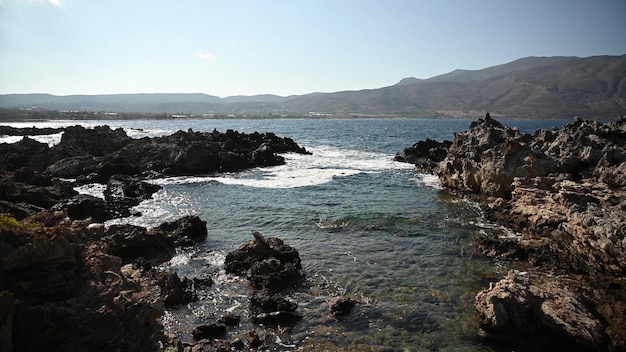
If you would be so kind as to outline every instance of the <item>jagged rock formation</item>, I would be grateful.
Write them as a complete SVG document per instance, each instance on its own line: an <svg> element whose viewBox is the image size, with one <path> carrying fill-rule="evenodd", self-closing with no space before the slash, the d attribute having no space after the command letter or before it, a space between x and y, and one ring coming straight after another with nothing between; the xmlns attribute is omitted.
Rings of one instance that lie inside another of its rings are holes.
<svg viewBox="0 0 626 352"><path fill-rule="evenodd" d="M478 201L487 218L505 225L521 234L516 240L491 237L477 238L477 249L485 254L502 258L527 260L532 267L529 275L513 274L476 296L476 308L480 315L482 332L485 338L528 345L537 350L551 350L557 346L582 346L577 350L623 350L626 346L626 230L626 117L606 123L576 119L569 125L551 131L539 130L532 135L502 125L487 114L486 118L472 123L468 131L456 134L445 158L432 169L447 189Z"/></svg>
<svg viewBox="0 0 626 352"><path fill-rule="evenodd" d="M132 139L121 129L113 130L107 126L100 126L90 129L78 126L64 128L60 143L52 147L28 138L10 144L0 143L0 212L21 219L44 209L56 206L60 209L67 209L71 219L84 219L89 217L102 221L110 218L130 215L130 208L151 197L160 187L143 181L144 179L167 175L195 175L216 172L238 171L253 167L279 165L285 162L280 152L308 153L306 149L299 146L290 138L281 138L272 133L257 133L245 134L230 130L222 133L215 130L209 133L179 131L169 136L153 138ZM75 184L94 183L107 184L104 206L98 200L85 196L79 196L73 191L70 183L58 180L61 178L76 179ZM4 132L36 134L36 130L25 131L10 129Z"/></svg>
<svg viewBox="0 0 626 352"><path fill-rule="evenodd" d="M158 271L146 264L126 263L120 257L106 253L101 243L104 233L102 227L90 227L84 222L68 222L63 211L47 215L49 224L38 222L44 216L32 217L21 223L6 217L0 217L0 314L0 346L3 351L157 351L161 349L160 341L166 341L160 320L165 306L184 303L194 299L193 286L188 278L179 278L175 273Z"/></svg>
<svg viewBox="0 0 626 352"><path fill-rule="evenodd" d="M244 243L237 249L227 254L225 261L225 272L245 277L250 282L251 286L257 289L250 298L250 318L254 323L277 325L287 325L302 318L296 311L298 304L286 298L279 292L291 288L298 287L304 280L304 275L299 254L297 250L285 244L280 239L273 237L266 238L256 231L252 231L254 238Z"/></svg>
<svg viewBox="0 0 626 352"><path fill-rule="evenodd" d="M253 231L254 238L242 244L238 249L227 254L225 261L225 268L226 272L245 277L253 287L261 289L265 288L278 290L291 287L296 287L303 281L304 277L300 257L298 251L294 248L285 244L278 238L272 237L266 238L256 231Z"/></svg>
<svg viewBox="0 0 626 352"><path fill-rule="evenodd" d="M66 128L60 143L51 148L28 138L13 144L0 144L0 351L158 351L167 346L180 351L184 347L174 339L164 336L161 320L166 307L192 302L197 299L196 289L204 289L212 284L211 277L205 275L190 279L157 266L173 257L178 246L193 246L207 238L206 222L195 216L188 216L150 229L129 225L104 226L93 222L128 215L130 208L151 197L161 187L142 181L147 177L241 170L250 167L284 164L284 158L276 153L293 152L308 153L291 139L278 137L271 133L243 134L230 130L225 133L178 132L170 136L136 140L129 138L122 129L112 130L106 126L89 129L77 126ZM258 239L270 256L248 268L253 286L274 288L299 284L304 278L298 252L278 239L265 239L259 234ZM281 310L291 306L273 296L258 296L258 313L250 318L260 323L279 323L298 319L299 315L292 310L267 311L274 301ZM77 178L77 182L99 182L107 184L103 199L76 193L70 182L62 181L60 177ZM193 335L200 339L218 337L227 327L220 325L198 327ZM266 342L254 340L250 345L264 346ZM233 318L224 320L233 325Z"/></svg>

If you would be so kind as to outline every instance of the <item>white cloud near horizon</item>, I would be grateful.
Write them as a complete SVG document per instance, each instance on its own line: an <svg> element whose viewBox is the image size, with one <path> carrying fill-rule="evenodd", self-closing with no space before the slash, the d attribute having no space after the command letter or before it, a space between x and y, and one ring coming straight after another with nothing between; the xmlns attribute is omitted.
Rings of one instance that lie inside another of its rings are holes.
<svg viewBox="0 0 626 352"><path fill-rule="evenodd" d="M62 7L63 5L63 1L65 0L13 0L8 2L19 3L41 3L45 2L58 7ZM0 6L5 6L7 2L6 0L0 0Z"/></svg>
<svg viewBox="0 0 626 352"><path fill-rule="evenodd" d="M62 0L28 0L29 3L44 2L46 2L55 6L62 6Z"/></svg>
<svg viewBox="0 0 626 352"><path fill-rule="evenodd" d="M204 60L208 60L212 61L217 60L217 58L214 54L209 52L204 52L202 49L198 55L199 58Z"/></svg>

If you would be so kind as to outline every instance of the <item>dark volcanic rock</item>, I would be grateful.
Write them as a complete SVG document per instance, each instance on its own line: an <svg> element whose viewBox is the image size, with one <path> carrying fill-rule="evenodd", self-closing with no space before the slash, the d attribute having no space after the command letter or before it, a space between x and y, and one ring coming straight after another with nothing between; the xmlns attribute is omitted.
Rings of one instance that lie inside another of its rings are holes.
<svg viewBox="0 0 626 352"><path fill-rule="evenodd" d="M237 171L252 167L284 164L284 159L274 153L291 152L306 153L305 149L298 146L293 140L286 138L280 138L271 133L259 134L260 133L244 134L229 129L225 134L215 131L208 133L194 132L190 130L186 132L178 131L172 135L158 138L138 140L134 143L119 151L118 155L122 155L140 165L141 169L159 172L172 175L185 175L214 172Z"/></svg>
<svg viewBox="0 0 626 352"><path fill-rule="evenodd" d="M49 165L44 169L44 173L55 177L70 178L76 178L80 176L85 176L90 175L96 171L97 161L92 155L81 155L72 157L64 158Z"/></svg>
<svg viewBox="0 0 626 352"><path fill-rule="evenodd" d="M192 332L193 337L195 340L208 339L218 338L225 334L227 330L226 326L222 324L209 324L205 325L201 325L194 328Z"/></svg>
<svg viewBox="0 0 626 352"><path fill-rule="evenodd" d="M292 301L277 293L272 293L267 290L255 291L250 298L250 317L253 322L261 324L270 324L281 325L290 324L301 319L303 317L295 311L298 307L297 303Z"/></svg>
<svg viewBox="0 0 626 352"><path fill-rule="evenodd" d="M178 220L170 223L165 223L155 228L149 230L142 227L131 225L112 225L105 231L104 236L101 241L101 246L104 252L110 254L118 256L122 259L125 264L140 258L146 260L152 264L159 264L172 258L175 254L175 247L182 245L188 246L205 239L207 234L206 227L206 222L201 220L196 216L186 216Z"/></svg>
<svg viewBox="0 0 626 352"><path fill-rule="evenodd" d="M55 178L44 176L28 168L22 168L11 172L7 172L0 174L0 201L6 202L4 207L8 211L10 215L23 219L23 215L31 215L35 212L48 208L73 197L77 194L68 183ZM18 209L24 210L23 212Z"/></svg>
<svg viewBox="0 0 626 352"><path fill-rule="evenodd" d="M126 132L120 128L113 130L108 126L97 126L93 128L87 128L80 126L65 127L60 143L56 145L52 148L52 152L61 158L90 155L95 157L102 156L113 152L132 142L134 140L127 136Z"/></svg>
<svg viewBox="0 0 626 352"><path fill-rule="evenodd" d="M127 175L121 175L117 174L111 176L108 181L104 194L107 208L109 212L118 214L122 216L126 216L130 215L130 208L139 204L143 201L151 198L152 194L163 188L160 186L148 183Z"/></svg>
<svg viewBox="0 0 626 352"><path fill-rule="evenodd" d="M157 227L156 230L164 231L171 237L173 238L177 246L190 246L203 241L206 239L208 234L206 226L206 221L201 220L198 216L187 215L189 216L184 216L175 221L169 222L165 222Z"/></svg>
<svg viewBox="0 0 626 352"><path fill-rule="evenodd" d="M161 290L162 297L165 307L189 303L197 300L198 298L195 292L193 281L186 277L180 278L177 273L170 271L154 271L155 278Z"/></svg>
<svg viewBox="0 0 626 352"><path fill-rule="evenodd" d="M574 280L553 278L527 273L511 272L507 277L476 295L475 307L479 314L482 333L486 338L497 340L512 346L516 344L528 345L537 350L558 351L575 351L608 350L608 337L605 332L605 326L599 317L598 312L589 305Z"/></svg>
<svg viewBox="0 0 626 352"><path fill-rule="evenodd" d="M410 163L415 164L417 169L424 172L433 173L435 168L438 163L444 160L452 143L451 141L447 141L439 142L431 139L427 139L424 141L419 141L411 147L406 148L402 151L397 153L394 158L395 161Z"/></svg>
<svg viewBox="0 0 626 352"><path fill-rule="evenodd" d="M0 170L13 170L26 166L40 171L45 169L49 175L68 178L88 177L88 181L106 183L109 177L115 174L136 175L147 172L154 172L172 175L188 175L241 170L252 167L284 164L284 158L276 153L308 153L305 149L297 145L292 139L278 137L272 133L260 133L244 134L231 130L221 133L215 130L209 133L194 132L190 130L186 132L180 131L168 136L152 138L132 139L121 129L112 130L107 126L100 126L89 129L79 126L65 128L60 143L51 148L46 144L26 138L19 142L11 144L0 144Z"/></svg>
<svg viewBox="0 0 626 352"><path fill-rule="evenodd" d="M236 250L227 254L225 261L225 266L226 272L246 277L253 287L279 289L298 286L304 279L304 275L299 254L294 248L284 244L282 240L273 237L265 238L259 233L253 230L254 239L248 241L243 244Z"/></svg>
<svg viewBox="0 0 626 352"><path fill-rule="evenodd" d="M331 302L330 306L332 314L336 316L346 316L350 314L355 305L358 302L348 297L338 297Z"/></svg>
<svg viewBox="0 0 626 352"><path fill-rule="evenodd" d="M96 222L102 222L110 218L110 215L106 208L105 202L103 199L88 195L80 194L71 199L62 206L67 210L68 217L73 220L79 219L80 220L90 218Z"/></svg>
<svg viewBox="0 0 626 352"><path fill-rule="evenodd" d="M154 264L158 264L166 261L172 258L175 254L175 243L173 238L167 236L164 232L158 231L149 231L142 227L131 225L111 225L105 232L101 242L103 250L106 253L120 257L124 263L128 263L138 258L142 258Z"/></svg>
<svg viewBox="0 0 626 352"><path fill-rule="evenodd" d="M50 149L47 144L36 141L25 136L21 141L9 144L5 143L0 143L0 171L13 171L20 168L25 167L31 168L35 170L42 170L48 165L50 161L49 157Z"/></svg>
<svg viewBox="0 0 626 352"><path fill-rule="evenodd" d="M173 234L162 230L155 231L157 238L150 238L151 233L142 228L129 226L111 227L105 232L101 227L85 226L87 222L67 222L62 212L47 211L54 221L39 215L28 218L29 224L5 221L0 224L0 346L3 350L30 351L159 351L168 341L164 335L161 320L166 306L188 303L196 299L195 281L179 277L175 272L163 271L142 260L123 265L130 258L138 255L161 260L173 253ZM100 248L121 253L125 258L103 253ZM127 236L128 246L121 244ZM170 226L172 232L180 230Z"/></svg>
<svg viewBox="0 0 626 352"><path fill-rule="evenodd" d="M0 135L17 136L22 136L45 135L49 135L59 133L64 130L61 128L46 128L24 127L19 128L8 126L0 126Z"/></svg>
<svg viewBox="0 0 626 352"><path fill-rule="evenodd" d="M162 327L159 320L164 311L158 288L131 268L124 268L119 258L104 254L88 246L91 236L85 228L57 226L53 228L0 228L0 311L9 313L0 318L0 345L3 350L28 351L85 351L89 350L142 351L157 351L162 337Z"/></svg>

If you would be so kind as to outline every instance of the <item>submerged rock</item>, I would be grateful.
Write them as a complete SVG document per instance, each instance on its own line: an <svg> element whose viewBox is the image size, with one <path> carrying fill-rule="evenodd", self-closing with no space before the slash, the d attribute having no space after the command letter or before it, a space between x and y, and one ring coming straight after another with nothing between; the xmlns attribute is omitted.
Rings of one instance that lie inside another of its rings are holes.
<svg viewBox="0 0 626 352"><path fill-rule="evenodd" d="M358 302L348 297L339 297L332 300L330 304L330 309L332 314L337 317L349 315L354 307Z"/></svg>
<svg viewBox="0 0 626 352"><path fill-rule="evenodd" d="M299 320L303 317L296 312L298 306L296 302L288 299L282 295L277 293L272 293L267 290L255 291L250 298L250 317L253 322L261 324L283 325L287 325Z"/></svg>
<svg viewBox="0 0 626 352"><path fill-rule="evenodd" d="M227 330L226 326L222 324L209 324L205 325L201 325L194 328L192 332L193 337L195 340L208 339L218 338L225 334Z"/></svg>

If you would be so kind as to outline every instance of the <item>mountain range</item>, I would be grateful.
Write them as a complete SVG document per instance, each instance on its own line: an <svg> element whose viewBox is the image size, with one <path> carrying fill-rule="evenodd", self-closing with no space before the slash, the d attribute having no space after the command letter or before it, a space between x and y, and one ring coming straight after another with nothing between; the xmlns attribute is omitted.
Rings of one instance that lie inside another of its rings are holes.
<svg viewBox="0 0 626 352"><path fill-rule="evenodd" d="M284 97L275 95L237 96L222 98L205 94L140 94L55 96L48 94L14 94L0 95L0 108L11 109L41 109L67 111L190 114L285 116L400 116L433 117L479 116L488 111L491 115L513 118L569 118L576 116L587 118L610 118L626 115L626 55L619 56L569 57L527 57L508 63L479 70L458 70L426 79L407 77L394 85L382 88L328 93L315 93Z"/></svg>

